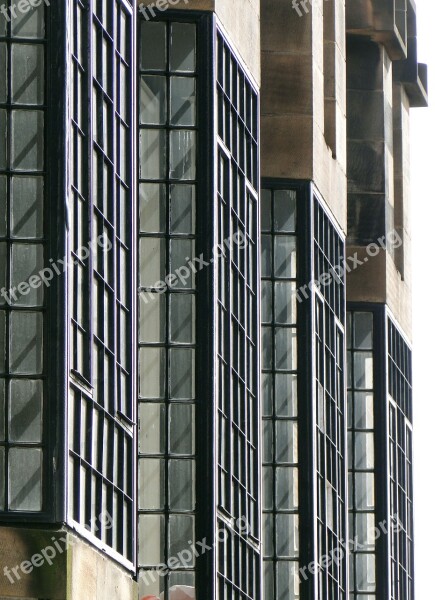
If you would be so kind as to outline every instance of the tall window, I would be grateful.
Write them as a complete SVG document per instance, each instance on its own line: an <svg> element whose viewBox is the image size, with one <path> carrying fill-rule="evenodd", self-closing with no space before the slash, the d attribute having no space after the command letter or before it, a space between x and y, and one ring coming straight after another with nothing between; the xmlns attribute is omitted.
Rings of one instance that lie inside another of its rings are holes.
<svg viewBox="0 0 435 600"><path fill-rule="evenodd" d="M47 432L43 426L43 419L48 413L46 398L46 354L44 342L46 321L44 315L48 291L40 280L38 285L29 285L45 265L45 255L44 192L46 168L45 159L46 76L45 61L46 22L44 5L26 14L17 12L17 17L7 22L5 18L0 17L0 75L2 82L0 90L0 374L0 513L37 513L48 509L43 483L47 481L46 454Z"/></svg>
<svg viewBox="0 0 435 600"><path fill-rule="evenodd" d="M389 408L388 421L389 440L388 447L389 477L390 539L391 579L390 600L414 600L414 586L413 575L414 555L412 468L412 357L410 348L392 320L388 319L387 323L388 347L388 404Z"/></svg>
<svg viewBox="0 0 435 600"><path fill-rule="evenodd" d="M189 549L196 539L195 516L196 487L195 482L196 454L195 425L196 398L195 381L196 333L196 286L195 267L188 264L195 258L198 153L197 148L198 125L197 110L197 25L185 22L142 22L140 27L139 80L139 283L140 287L139 318L139 589L140 597L153 594L166 600L181 585L194 591L196 583L194 552L182 563L176 560L178 554ZM161 563L169 566L165 574L156 569Z"/></svg>
<svg viewBox="0 0 435 600"><path fill-rule="evenodd" d="M217 44L217 100L218 122L217 155L218 162L216 239L218 244L227 249L218 256L216 271L217 310L216 321L217 375L216 379L218 459L217 499L218 504L217 527L226 534L217 541L218 599L223 600L227 598L253 599L260 597L260 507L259 486L260 466L259 443L259 382L258 259L258 94L222 35L218 31ZM244 520L245 526L237 527L240 519Z"/></svg>
<svg viewBox="0 0 435 600"><path fill-rule="evenodd" d="M351 541L350 568L350 590L352 599L375 600L377 588L376 583L375 527L375 453L374 390L373 364L374 352L374 328L373 313L367 312L350 311L347 316L348 380L348 451L349 479L349 537Z"/></svg>
<svg viewBox="0 0 435 600"><path fill-rule="evenodd" d="M344 255L344 242L320 202L314 200L314 279L316 283L314 294L314 318L315 352L314 364L316 425L315 453L317 498L317 542L318 588L319 597L344 600L347 587L346 559L324 563L323 558L341 550L345 555L347 536L346 455L346 440L344 358L345 296L344 279L338 273L336 268Z"/></svg>
<svg viewBox="0 0 435 600"><path fill-rule="evenodd" d="M264 571L264 600L299 600L299 559L298 416L298 397L297 393L298 373L297 355L298 341L297 316L297 191L288 189L274 190L264 189L261 198L262 264L262 295L263 381L263 539Z"/></svg>
<svg viewBox="0 0 435 600"><path fill-rule="evenodd" d="M134 128L132 107L133 73L134 21L131 5L123 0L75 0L70 3L72 29L70 78L73 82L71 104L71 184L69 208L71 264L70 275L70 308L71 322L69 428L69 475L70 521L75 528L127 564L134 561L134 422L133 339L134 278L132 274L134 240L131 221L134 204L132 137Z"/></svg>

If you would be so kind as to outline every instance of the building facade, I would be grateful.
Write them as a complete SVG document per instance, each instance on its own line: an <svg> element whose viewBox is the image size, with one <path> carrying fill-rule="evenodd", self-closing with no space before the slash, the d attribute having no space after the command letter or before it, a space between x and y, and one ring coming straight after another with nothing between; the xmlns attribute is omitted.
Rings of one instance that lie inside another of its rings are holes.
<svg viewBox="0 0 435 600"><path fill-rule="evenodd" d="M185 0L139 4L126 0L66 0L55 3L30 0L0 14L0 174L0 423L0 599L63 600L74 598L145 600L414 600L412 454L412 372L411 363L409 109L427 105L427 68L417 61L416 9L413 0L370 0L345 4L343 0Z"/></svg>

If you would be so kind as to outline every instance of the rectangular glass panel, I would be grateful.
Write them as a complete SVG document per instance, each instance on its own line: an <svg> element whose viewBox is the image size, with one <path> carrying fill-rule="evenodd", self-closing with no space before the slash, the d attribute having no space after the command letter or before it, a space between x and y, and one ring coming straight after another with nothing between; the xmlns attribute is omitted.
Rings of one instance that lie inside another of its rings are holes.
<svg viewBox="0 0 435 600"><path fill-rule="evenodd" d="M166 408L164 404L154 403L140 403L139 408L140 429L139 432L139 454L161 454L165 452L166 441Z"/></svg>
<svg viewBox="0 0 435 600"><path fill-rule="evenodd" d="M295 370L297 367L297 333L295 329L291 328L275 328L275 370Z"/></svg>
<svg viewBox="0 0 435 600"><path fill-rule="evenodd" d="M38 244L23 244L13 243L12 248L11 277L12 288L17 288L15 293L17 298L14 304L24 306L41 306L43 301L44 293L44 287L39 279L36 286L32 280L32 285L29 285L29 281L32 276L36 275L42 271L44 267L43 261L44 253L44 249L42 245Z"/></svg>
<svg viewBox="0 0 435 600"><path fill-rule="evenodd" d="M164 179L166 176L166 132L163 130L149 129L141 129L139 133L139 175L141 179Z"/></svg>
<svg viewBox="0 0 435 600"><path fill-rule="evenodd" d="M165 370L166 372L165 350L161 348L140 348L139 353L139 393L142 398L163 398L165 395Z"/></svg>
<svg viewBox="0 0 435 600"><path fill-rule="evenodd" d="M298 515L280 514L276 514L276 552L277 556L295 558L298 556Z"/></svg>
<svg viewBox="0 0 435 600"><path fill-rule="evenodd" d="M16 511L40 511L42 508L42 451L39 449L25 448L11 448L9 451L9 509Z"/></svg>
<svg viewBox="0 0 435 600"><path fill-rule="evenodd" d="M172 557L179 555L185 556L184 566L190 567L194 567L194 553L191 552L189 558L186 553L182 554L186 549L186 542L195 539L194 526L194 517L186 515L169 515L169 543L168 554Z"/></svg>
<svg viewBox="0 0 435 600"><path fill-rule="evenodd" d="M158 565L164 561L165 535L165 523L164 516L156 515L139 515L138 531L141 542L139 546L139 554L138 558L141 565Z"/></svg>
<svg viewBox="0 0 435 600"><path fill-rule="evenodd" d="M43 177L21 177L17 176L12 178L11 189L11 232L13 237L17 237L30 239L43 237Z"/></svg>
<svg viewBox="0 0 435 600"><path fill-rule="evenodd" d="M140 510L163 510L165 503L165 464L163 459L149 459L139 458L139 465L138 499Z"/></svg>
<svg viewBox="0 0 435 600"><path fill-rule="evenodd" d="M170 124L180 126L194 126L196 123L196 80L191 77L173 77L170 79L171 91L171 105Z"/></svg>
<svg viewBox="0 0 435 600"><path fill-rule="evenodd" d="M275 256L274 275L278 278L296 278L296 261L297 241L295 237L283 236L275 236Z"/></svg>
<svg viewBox="0 0 435 600"><path fill-rule="evenodd" d="M171 510L185 510L190 511L194 509L194 494L195 484L194 461L190 460L176 460L174 459L169 461L169 472L168 476L169 486L169 506Z"/></svg>
<svg viewBox="0 0 435 600"><path fill-rule="evenodd" d="M188 294L171 294L170 299L170 340L174 343L185 343L187 344L194 343L195 333L194 328L195 324L194 320L195 308L195 296Z"/></svg>
<svg viewBox="0 0 435 600"><path fill-rule="evenodd" d="M274 193L274 228L276 232L296 232L296 192L288 190L276 190Z"/></svg>
<svg viewBox="0 0 435 600"><path fill-rule="evenodd" d="M162 22L155 22L141 21L141 55L140 68L143 70L166 70L166 24Z"/></svg>
<svg viewBox="0 0 435 600"><path fill-rule="evenodd" d="M196 27L194 24L180 23L173 23L171 27L170 54L170 71L194 72L196 67Z"/></svg>
<svg viewBox="0 0 435 600"><path fill-rule="evenodd" d="M184 185L174 185L170 186L170 232L176 234L193 234L195 229L195 197L196 195L195 186L186 184Z"/></svg>
<svg viewBox="0 0 435 600"><path fill-rule="evenodd" d="M297 468L291 467L276 467L276 496L275 500L276 504L276 510L296 510L298 507L298 472Z"/></svg>
<svg viewBox="0 0 435 600"><path fill-rule="evenodd" d="M10 369L11 373L29 375L42 373L43 361L42 339L43 329L43 319L42 314L38 313L24 312L19 312L13 311L10 316Z"/></svg>
<svg viewBox="0 0 435 600"><path fill-rule="evenodd" d="M275 322L278 324L296 324L297 316L296 284L295 282L294 282L275 282Z"/></svg>
<svg viewBox="0 0 435 600"><path fill-rule="evenodd" d="M173 455L190 455L194 454L195 437L194 436L194 407L189 404L172 404L169 409L169 452Z"/></svg>
<svg viewBox="0 0 435 600"><path fill-rule="evenodd" d="M8 130L7 123L7 111L3 109L0 109L0 169L6 169L7 163L7 138L8 140L7 134Z"/></svg>
<svg viewBox="0 0 435 600"><path fill-rule="evenodd" d="M148 125L162 125L166 124L166 114L167 110L166 105L166 77L162 76L144 75L140 79L140 123Z"/></svg>
<svg viewBox="0 0 435 600"><path fill-rule="evenodd" d="M145 292L140 295L139 304L140 317L139 324L139 343L162 343L165 341L166 329L166 297L162 294L154 294Z"/></svg>
<svg viewBox="0 0 435 600"><path fill-rule="evenodd" d="M195 353L192 349L178 348L174 348L170 350L170 397L174 399L193 399L195 395L194 387L195 385Z"/></svg>
<svg viewBox="0 0 435 600"><path fill-rule="evenodd" d="M139 201L140 223L140 233L164 233L166 228L166 186L162 184L144 183L139 185Z"/></svg>
<svg viewBox="0 0 435 600"><path fill-rule="evenodd" d="M11 44L12 66L12 90L11 94L13 103L34 105L44 103L44 86L45 82L44 73L44 46L40 45L22 44Z"/></svg>
<svg viewBox="0 0 435 600"><path fill-rule="evenodd" d="M12 124L11 159L11 164L13 169L23 171L42 171L44 164L44 114L42 111L22 110L18 111L14 110L11 119Z"/></svg>
<svg viewBox="0 0 435 600"><path fill-rule="evenodd" d="M140 285L143 287L154 287L164 278L165 268L165 240L158 238L140 238Z"/></svg>
<svg viewBox="0 0 435 600"><path fill-rule="evenodd" d="M177 180L194 180L196 177L196 132L190 130L170 131L170 178Z"/></svg>
<svg viewBox="0 0 435 600"><path fill-rule="evenodd" d="M24 379L20 380L15 380L10 381L9 418L9 440L15 442L31 442L36 443L42 441L42 414L43 392L43 385L41 381Z"/></svg>
<svg viewBox="0 0 435 600"><path fill-rule="evenodd" d="M12 37L33 38L40 39L45 36L45 0L44 0L39 7L33 7L29 12L24 12L16 11L16 17L11 20Z"/></svg>

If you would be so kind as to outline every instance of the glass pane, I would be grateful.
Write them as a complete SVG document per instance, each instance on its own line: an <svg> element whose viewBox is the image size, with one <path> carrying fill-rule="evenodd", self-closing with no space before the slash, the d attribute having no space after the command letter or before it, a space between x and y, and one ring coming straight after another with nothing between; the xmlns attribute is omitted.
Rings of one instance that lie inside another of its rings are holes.
<svg viewBox="0 0 435 600"><path fill-rule="evenodd" d="M374 513L357 513L355 516L355 525L356 529L355 534L351 539L355 539L356 535L358 543L364 548L359 548L367 551L375 549L375 540L376 534L375 521L375 517Z"/></svg>
<svg viewBox="0 0 435 600"><path fill-rule="evenodd" d="M276 416L281 417L297 417L297 376L292 374L275 374L275 406Z"/></svg>
<svg viewBox="0 0 435 600"><path fill-rule="evenodd" d="M45 35L45 22L44 15L45 5L43 1L40 6L32 9L30 12L25 12L23 13L19 11L16 12L16 18L12 19L11 23L12 31L12 36L17 37L42 39Z"/></svg>
<svg viewBox="0 0 435 600"><path fill-rule="evenodd" d="M176 349L170 349L170 397L176 399L194 399L195 373L195 362L194 364L195 351L190 349Z"/></svg>
<svg viewBox="0 0 435 600"><path fill-rule="evenodd" d="M355 508L358 510L369 510L374 508L374 475L371 473L354 473L355 487Z"/></svg>
<svg viewBox="0 0 435 600"><path fill-rule="evenodd" d="M275 258L274 273L276 277L283 278L296 278L296 237L280 236L275 236Z"/></svg>
<svg viewBox="0 0 435 600"><path fill-rule="evenodd" d="M0 373L5 373L6 367L6 339L7 341L6 334L6 314L4 311L0 311Z"/></svg>
<svg viewBox="0 0 435 600"><path fill-rule="evenodd" d="M7 228L8 214L6 206L7 190L7 180L6 176L0 176L0 237L6 237Z"/></svg>
<svg viewBox="0 0 435 600"><path fill-rule="evenodd" d="M275 231L284 232L296 232L296 192L292 191L278 190L274 192L274 227Z"/></svg>
<svg viewBox="0 0 435 600"><path fill-rule="evenodd" d="M263 510L273 510L273 498L274 476L272 467L263 467L262 471L263 489Z"/></svg>
<svg viewBox="0 0 435 600"><path fill-rule="evenodd" d="M22 104L42 104L44 101L44 86L45 82L44 73L44 47L41 45L19 44L12 44L12 92L12 102Z"/></svg>
<svg viewBox="0 0 435 600"><path fill-rule="evenodd" d="M166 70L166 23L149 22L143 21L141 23L141 37L142 41L141 62L140 66L142 70Z"/></svg>
<svg viewBox="0 0 435 600"><path fill-rule="evenodd" d="M43 177L13 177L11 188L11 232L13 237L28 238L39 238L43 236Z"/></svg>
<svg viewBox="0 0 435 600"><path fill-rule="evenodd" d="M194 462L190 460L169 460L169 506L171 510L193 510L194 506L194 493L195 485Z"/></svg>
<svg viewBox="0 0 435 600"><path fill-rule="evenodd" d="M183 566L192 567L194 566L194 553L190 552L190 561L185 550L189 548L191 541L195 539L194 526L194 517L186 515L169 515L169 556L175 557L179 555L184 556L184 561Z"/></svg>
<svg viewBox="0 0 435 600"><path fill-rule="evenodd" d="M138 525L140 542L138 560L141 565L157 565L163 562L164 558L165 538L165 529L164 516L156 515L139 515Z"/></svg>
<svg viewBox="0 0 435 600"><path fill-rule="evenodd" d="M157 287L157 285L164 278L165 270L165 240L158 238L140 238L140 285L143 287Z"/></svg>
<svg viewBox="0 0 435 600"><path fill-rule="evenodd" d="M271 190L261 190L261 231L271 231Z"/></svg>
<svg viewBox="0 0 435 600"><path fill-rule="evenodd" d="M262 373L262 387L263 409L263 416L272 416L273 412L273 378L271 374Z"/></svg>
<svg viewBox="0 0 435 600"><path fill-rule="evenodd" d="M272 302L272 282L268 281L262 281L261 285L262 289L262 323L272 323L273 314L272 307L273 309Z"/></svg>
<svg viewBox="0 0 435 600"><path fill-rule="evenodd" d="M297 367L297 337L296 330L291 328L275 328L275 370L295 370Z"/></svg>
<svg viewBox="0 0 435 600"><path fill-rule="evenodd" d="M169 411L170 416L169 421L169 451L171 454L186 455L191 455L195 452L194 447L195 443L194 430L194 406L187 404L171 404Z"/></svg>
<svg viewBox="0 0 435 600"><path fill-rule="evenodd" d="M196 131L182 130L180 131L170 131L170 178L181 180L194 180L196 177Z"/></svg>
<svg viewBox="0 0 435 600"><path fill-rule="evenodd" d="M161 343L165 342L166 328L166 300L165 295L161 294L143 292L140 296L139 305L140 316L139 335L139 343Z"/></svg>
<svg viewBox="0 0 435 600"><path fill-rule="evenodd" d="M373 389L373 355L369 352L355 352L353 357L354 359L354 387L358 389Z"/></svg>
<svg viewBox="0 0 435 600"><path fill-rule="evenodd" d="M298 507L298 469L293 467L278 467L276 470L276 510L296 510Z"/></svg>
<svg viewBox="0 0 435 600"><path fill-rule="evenodd" d="M12 246L12 269L11 278L12 288L17 288L16 295L17 300L14 304L24 306L39 306L43 303L44 291L44 285L41 285L40 277L38 277L37 284L32 281L32 285L29 285L30 278L43 270L44 249L42 245L36 244L20 244L14 243Z"/></svg>
<svg viewBox="0 0 435 600"><path fill-rule="evenodd" d="M43 169L44 163L44 113L40 111L12 111L12 129L11 160L12 168L17 170L30 171L34 170L39 171Z"/></svg>
<svg viewBox="0 0 435 600"><path fill-rule="evenodd" d="M21 374L41 374L43 363L42 339L43 329L43 320L42 315L38 313L22 312L12 312L10 318L10 369L12 373Z"/></svg>
<svg viewBox="0 0 435 600"><path fill-rule="evenodd" d="M20 511L40 511L42 508L42 487L41 483L42 475L42 451L38 449L22 448L11 448L9 451L9 509Z"/></svg>
<svg viewBox="0 0 435 600"><path fill-rule="evenodd" d="M272 598L275 600L299 600L300 596L299 591L300 576L299 571L299 563L284 561L279 561L277 564L277 596Z"/></svg>
<svg viewBox="0 0 435 600"><path fill-rule="evenodd" d="M358 554L356 557L356 575L357 591L366 592L372 592L376 591L375 559L375 556L370 554Z"/></svg>
<svg viewBox="0 0 435 600"><path fill-rule="evenodd" d="M195 234L195 198L196 194L195 187L191 185L172 185L170 188L170 229L171 233L190 234Z"/></svg>
<svg viewBox="0 0 435 600"><path fill-rule="evenodd" d="M172 125L185 126L194 126L196 123L196 81L194 78L182 77L171 77L171 111L170 122Z"/></svg>
<svg viewBox="0 0 435 600"><path fill-rule="evenodd" d="M5 109L0 109L0 169L6 169L7 163L7 113Z"/></svg>
<svg viewBox="0 0 435 600"><path fill-rule="evenodd" d="M164 404L146 403L140 403L139 408L139 416L140 422L138 446L140 454L160 454L165 452L166 426L166 408Z"/></svg>
<svg viewBox="0 0 435 600"><path fill-rule="evenodd" d="M296 558L298 555L298 515L278 514L276 517L276 552L279 557L285 557Z"/></svg>
<svg viewBox="0 0 435 600"><path fill-rule="evenodd" d="M6 472L5 465L5 451L4 447L0 447L0 475L1 473L0 482L0 510L4 510L5 498L5 476Z"/></svg>
<svg viewBox="0 0 435 600"><path fill-rule="evenodd" d="M262 364L263 369L272 369L273 342L272 341L272 327L261 327L262 341L262 360L263 366Z"/></svg>
<svg viewBox="0 0 435 600"><path fill-rule="evenodd" d="M139 187L140 226L140 231L144 233L164 233L166 229L166 186L161 184L142 183Z"/></svg>
<svg viewBox="0 0 435 600"><path fill-rule="evenodd" d="M170 243L170 263L171 274L175 275L176 279L172 284L173 287L179 289L181 288L190 289L194 288L195 275L192 268L189 266L189 262L195 257L195 252L194 243L192 240L180 239L173 239Z"/></svg>
<svg viewBox="0 0 435 600"><path fill-rule="evenodd" d="M163 398L165 395L165 350L161 348L140 348L139 353L139 393L142 398Z"/></svg>
<svg viewBox="0 0 435 600"><path fill-rule="evenodd" d="M166 132L163 130L147 129L141 129L139 133L139 149L140 153L139 164L140 170L139 177L142 179L164 179L166 176Z"/></svg>
<svg viewBox="0 0 435 600"><path fill-rule="evenodd" d="M354 402L353 406L355 422L353 426L357 429L374 429L374 417L373 394L361 392L354 392Z"/></svg>
<svg viewBox="0 0 435 600"><path fill-rule="evenodd" d="M24 380L11 380L10 385L9 418L9 436L11 441L16 442L41 442L42 438L42 414L43 386L42 381Z"/></svg>
<svg viewBox="0 0 435 600"><path fill-rule="evenodd" d="M196 42L196 26L193 24L173 23L171 29L170 67L171 71L175 71L194 72L196 67L196 54L195 50Z"/></svg>
<svg viewBox="0 0 435 600"><path fill-rule="evenodd" d="M373 313L353 313L354 327L354 347L361 350L370 349L373 347Z"/></svg>
<svg viewBox="0 0 435 600"><path fill-rule="evenodd" d="M140 570L138 579L139 597L142 598L155 598L153 597L159 598L160 596L161 586L164 582L161 577L161 571L150 570Z"/></svg>
<svg viewBox="0 0 435 600"><path fill-rule="evenodd" d="M193 295L181 294L171 294L170 299L170 341L174 343L185 343L187 344L194 343L195 339L195 323L194 319L195 309L195 298Z"/></svg>
<svg viewBox="0 0 435 600"><path fill-rule="evenodd" d="M372 433L355 432L355 469L359 470L374 469L374 437Z"/></svg>
<svg viewBox="0 0 435 600"><path fill-rule="evenodd" d="M296 282L277 282L275 285L275 322L279 324L296 324L297 317Z"/></svg>
<svg viewBox="0 0 435 600"><path fill-rule="evenodd" d="M276 444L275 453L275 463L297 463L298 459L298 432L297 423L290 421L278 421L275 423L276 431L275 440Z"/></svg>
<svg viewBox="0 0 435 600"><path fill-rule="evenodd" d="M5 441L5 401L6 403L5 392L6 388L4 379L0 379L0 441ZM0 479L4 479L4 477L0 477Z"/></svg>
<svg viewBox="0 0 435 600"><path fill-rule="evenodd" d="M167 115L166 94L166 77L161 76L143 75L140 80L140 123L150 125L162 125L166 124Z"/></svg>
<svg viewBox="0 0 435 600"><path fill-rule="evenodd" d="M7 270L8 256L7 250L9 245L5 242L1 242L0 245L0 285L3 292L0 296L0 305L4 305L6 301L9 305L12 302L11 295L9 290L5 290L7 278L8 268Z"/></svg>
<svg viewBox="0 0 435 600"><path fill-rule="evenodd" d="M139 506L139 510L163 510L165 503L165 461L162 459L146 459L140 458L138 462L139 466L138 496Z"/></svg>
<svg viewBox="0 0 435 600"><path fill-rule="evenodd" d="M7 79L7 45L4 43L0 43L0 74L2 79L5 83L2 86L0 90L0 103L6 103L7 99L7 87L6 83ZM3 23L0 23L0 34L1 36L1 31ZM1 21L6 22L1 19Z"/></svg>

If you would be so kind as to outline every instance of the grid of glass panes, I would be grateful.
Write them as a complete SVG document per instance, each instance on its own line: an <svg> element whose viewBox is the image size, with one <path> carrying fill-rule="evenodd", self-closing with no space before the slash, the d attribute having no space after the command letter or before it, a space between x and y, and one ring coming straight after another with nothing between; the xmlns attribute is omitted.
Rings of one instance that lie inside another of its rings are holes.
<svg viewBox="0 0 435 600"><path fill-rule="evenodd" d="M344 253L344 243L326 212L314 197L314 279L319 282L314 295L315 358L314 371L315 381L316 421L317 513L317 540L318 588L319 598L339 600L345 600L347 580L346 558L326 563L323 558L342 551L346 556L347 517L346 480L347 476L345 458L346 437L344 359L345 348L344 343L345 311L344 298L345 290L343 277L332 275L334 267L340 264Z"/></svg>
<svg viewBox="0 0 435 600"><path fill-rule="evenodd" d="M263 189L261 199L262 261L261 267L262 287L262 318L263 362L262 367L263 401L263 577L264 600L299 600L299 535L297 383L297 193L293 190Z"/></svg>
<svg viewBox="0 0 435 600"><path fill-rule="evenodd" d="M132 249L131 212L133 193L132 118L131 101L133 74L133 45L135 20L130 5L122 0L92 0L85 3L77 0L71 4L72 39L71 48L72 104L71 139L71 181L70 208L72 231L70 243L74 268L70 284L72 290L71 373L71 388L69 408L69 516L81 532L86 530L125 561L132 562L134 558L134 414L132 375L132 317L133 295L131 287ZM102 527L102 520L111 517L111 527Z"/></svg>
<svg viewBox="0 0 435 600"><path fill-rule="evenodd" d="M389 427L389 463L390 485L390 542L391 564L391 600L413 600L415 595L413 578L414 558L412 463L412 352L403 337L389 318L388 323L388 355Z"/></svg>
<svg viewBox="0 0 435 600"><path fill-rule="evenodd" d="M218 592L216 597L222 600L228 598L252 599L260 597L260 572L261 566L259 546L260 511L259 482L260 469L259 440L258 345L259 323L258 319L259 287L257 256L258 249L258 95L224 38L218 31L217 48L218 173L217 226L217 242L223 249L216 260L217 318L217 372L216 385L218 428L218 529L225 529L225 523L231 522L233 526L230 538L217 543ZM246 519L247 526L244 531L238 531L235 525L239 518Z"/></svg>
<svg viewBox="0 0 435 600"><path fill-rule="evenodd" d="M347 313L348 422L349 514L350 581L349 579L350 600L376 600L375 514L375 470L374 441L374 393L373 370L373 313L353 311Z"/></svg>
<svg viewBox="0 0 435 600"><path fill-rule="evenodd" d="M196 462L195 421L195 360L196 300L195 267L188 264L195 256L197 139L197 26L191 23L142 21L140 30L139 97L139 283L141 291L139 301L139 534L138 545L140 598L151 594L168 600L177 585L195 589L195 555L183 564L169 560L195 542L195 466ZM168 572L164 578L156 570L157 565L169 562Z"/></svg>
<svg viewBox="0 0 435 600"><path fill-rule="evenodd" d="M44 126L46 97L45 54L46 24L45 5L26 13L16 12L16 18L8 21L0 16L0 76L2 80L0 91L0 286L2 294L0 298L0 512L41 512L44 508L43 481L47 478L43 474L45 432L43 426L43 414L47 408L44 402L44 308L47 291L39 278L34 278L44 267L44 185L45 157Z"/></svg>
<svg viewBox="0 0 435 600"><path fill-rule="evenodd" d="M72 234L71 245L71 268L69 273L70 285L75 291L71 296L71 330L70 334L71 354L71 369L90 382L90 331L89 327L90 309L89 281L90 265L82 250L90 241L89 221L89 177L91 171L87 160L89 140L89 112L88 91L89 87L88 41L89 31L88 4L87 0L75 0L70 3L72 29L71 48L71 109L70 191L70 222Z"/></svg>

